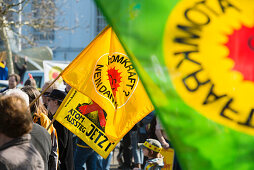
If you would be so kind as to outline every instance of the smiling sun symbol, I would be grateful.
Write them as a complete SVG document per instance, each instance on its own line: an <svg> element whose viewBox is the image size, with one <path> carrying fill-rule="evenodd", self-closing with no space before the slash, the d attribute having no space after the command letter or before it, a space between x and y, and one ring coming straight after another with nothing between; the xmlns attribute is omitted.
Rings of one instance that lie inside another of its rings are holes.
<svg viewBox="0 0 254 170"><path fill-rule="evenodd" d="M119 87L120 87L121 79L122 79L120 71L119 73L118 70L115 69L115 67L108 70L108 78L110 79L108 79L110 83L112 91L113 91L113 95L116 96L116 93Z"/></svg>

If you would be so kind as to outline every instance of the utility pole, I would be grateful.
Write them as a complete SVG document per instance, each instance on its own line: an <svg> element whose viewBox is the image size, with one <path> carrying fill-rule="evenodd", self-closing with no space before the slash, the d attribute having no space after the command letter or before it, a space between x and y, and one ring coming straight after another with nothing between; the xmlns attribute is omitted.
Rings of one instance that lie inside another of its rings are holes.
<svg viewBox="0 0 254 170"><path fill-rule="evenodd" d="M19 8L18 19L19 23L18 26L19 24L18 31L19 36L18 39L18 51L21 51L22 49L22 43L20 35L22 35L22 29L21 25L22 19L22 2L21 4L22 0L19 0Z"/></svg>

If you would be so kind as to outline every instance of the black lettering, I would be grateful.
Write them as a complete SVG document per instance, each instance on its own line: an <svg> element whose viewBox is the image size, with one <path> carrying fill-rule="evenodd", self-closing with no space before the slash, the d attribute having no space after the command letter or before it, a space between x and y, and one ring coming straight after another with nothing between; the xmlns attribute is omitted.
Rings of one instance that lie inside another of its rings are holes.
<svg viewBox="0 0 254 170"><path fill-rule="evenodd" d="M95 80L97 89L102 83L101 78L101 77Z"/></svg>
<svg viewBox="0 0 254 170"><path fill-rule="evenodd" d="M99 92L101 92L101 93L106 91L107 89L105 85L104 85L100 87Z"/></svg>
<svg viewBox="0 0 254 170"><path fill-rule="evenodd" d="M103 134L99 131L98 130L99 134L95 140L94 143L96 144L99 139Z"/></svg>
<svg viewBox="0 0 254 170"><path fill-rule="evenodd" d="M78 128L79 128L80 124L76 119L75 121L75 125L74 126Z"/></svg>
<svg viewBox="0 0 254 170"><path fill-rule="evenodd" d="M107 91L102 94L106 95L109 99L110 93L111 95L110 91Z"/></svg>
<svg viewBox="0 0 254 170"><path fill-rule="evenodd" d="M96 71L101 72L102 71L101 68L105 66L101 65L97 65L95 72Z"/></svg>
<svg viewBox="0 0 254 170"><path fill-rule="evenodd" d="M101 72L96 72L94 75L94 79L96 79L96 77L101 77Z"/></svg>
<svg viewBox="0 0 254 170"><path fill-rule="evenodd" d="M125 65L123 66L126 68L127 63L131 62L127 59L125 59L125 60L120 63Z"/></svg>
<svg viewBox="0 0 254 170"><path fill-rule="evenodd" d="M115 102L114 97L112 93L111 92L109 98L112 102L113 104Z"/></svg>
<svg viewBox="0 0 254 170"><path fill-rule="evenodd" d="M80 122L76 120L76 125L78 126L76 126L78 129L82 126Z"/></svg>
<svg viewBox="0 0 254 170"><path fill-rule="evenodd" d="M206 84L210 82L210 81L209 79L203 82L200 82L197 77L197 73L201 72L203 70L201 67L201 69L193 73L192 73L189 75L183 78L183 82L187 90L191 92L196 92L194 91L198 90L199 87ZM196 86L194 87L190 87L187 83L188 78L189 79L193 79L196 83Z"/></svg>
<svg viewBox="0 0 254 170"><path fill-rule="evenodd" d="M251 125L251 122L253 118L254 110L254 109L251 109L251 111L248 117L246 122L240 123L242 122L238 122L238 124L246 126L253 128L254 128L254 125Z"/></svg>
<svg viewBox="0 0 254 170"><path fill-rule="evenodd" d="M131 87L131 91L132 90L136 82L136 79L130 78L127 79L131 81L129 82L133 84L131 85L127 84L125 85Z"/></svg>
<svg viewBox="0 0 254 170"><path fill-rule="evenodd" d="M83 116L81 117L82 121L79 123L83 123L83 122L85 119L85 117Z"/></svg>
<svg viewBox="0 0 254 170"><path fill-rule="evenodd" d="M92 128L90 132L86 132L86 135L89 136L91 135L95 128L95 127L92 123L91 126Z"/></svg>
<svg viewBox="0 0 254 170"><path fill-rule="evenodd" d="M111 62L112 64L111 60L111 57L109 55L108 57L108 64L109 66Z"/></svg>
<svg viewBox="0 0 254 170"><path fill-rule="evenodd" d="M226 104L223 108L221 112L220 111L220 115L230 120L233 120L227 116L226 115L225 111L228 110L229 110L234 113L238 113L238 112L230 107L230 105L233 101L232 97Z"/></svg>
<svg viewBox="0 0 254 170"><path fill-rule="evenodd" d="M183 58L184 57L177 65L176 68L178 69L180 67L184 60L187 60L198 65L202 65L200 63L194 60L189 57L189 54L194 53L200 52L197 50L195 51L191 51L177 52L173 54L176 55L183 54Z"/></svg>
<svg viewBox="0 0 254 170"><path fill-rule="evenodd" d="M96 128L93 132L91 136L90 137L91 140L95 139L92 137L94 136L97 131L98 133L98 129Z"/></svg>
<svg viewBox="0 0 254 170"><path fill-rule="evenodd" d="M130 95L130 92L126 92L124 89L123 92L124 92L126 97Z"/></svg>
<svg viewBox="0 0 254 170"><path fill-rule="evenodd" d="M71 124L74 125L75 120L72 116L71 120Z"/></svg>
<svg viewBox="0 0 254 170"><path fill-rule="evenodd" d="M77 91L75 90L73 94L70 98L70 100L68 100L68 101L64 107L68 107L67 106L72 100L75 95L76 95Z"/></svg>
<svg viewBox="0 0 254 170"><path fill-rule="evenodd" d="M199 31L201 30L200 27L196 26L191 26L193 27L181 25L177 25L177 28L187 33L188 35L189 36L182 37L178 37L174 38L174 42L176 42L182 44L190 45L196 47L199 45L196 43L194 43L192 42L193 43L189 42L195 40L193 39L198 39L201 37L192 31L196 30Z"/></svg>
<svg viewBox="0 0 254 170"><path fill-rule="evenodd" d="M69 113L73 116L75 111L76 110L71 109L71 110L67 112Z"/></svg>
<svg viewBox="0 0 254 170"><path fill-rule="evenodd" d="M211 12L217 16L219 16L219 13L217 12L206 4L207 0L202 0L204 1L197 2L195 6L201 5L204 6Z"/></svg>
<svg viewBox="0 0 254 170"><path fill-rule="evenodd" d="M227 0L218 0L218 2L220 6L223 13L225 13L227 8L233 8L238 11L240 12L240 9L235 6Z"/></svg>
<svg viewBox="0 0 254 170"><path fill-rule="evenodd" d="M67 119L67 121L69 121L70 115L68 115L63 119Z"/></svg>
<svg viewBox="0 0 254 170"><path fill-rule="evenodd" d="M106 152L108 150L111 145L111 143L109 143L105 149L104 151Z"/></svg>
<svg viewBox="0 0 254 170"><path fill-rule="evenodd" d="M103 148L102 144L106 142L108 139L107 140L106 136L102 135L106 138L105 139L98 143L98 146L101 148Z"/></svg>
<svg viewBox="0 0 254 170"><path fill-rule="evenodd" d="M81 126L80 131L81 129L82 133L84 133L86 129L84 126Z"/></svg>
<svg viewBox="0 0 254 170"><path fill-rule="evenodd" d="M228 96L224 94L225 95L220 95L220 96L215 94L213 90L214 90L214 85L213 83L208 94L204 102L203 101L203 105L209 104L214 102L218 100L223 97Z"/></svg>
<svg viewBox="0 0 254 170"><path fill-rule="evenodd" d="M81 116L79 115L81 114L77 113L75 115L75 119L79 120Z"/></svg>
<svg viewBox="0 0 254 170"><path fill-rule="evenodd" d="M192 23L193 24L198 26L202 26L206 25L210 23L210 19L208 15L204 12L199 9L195 8L197 7L195 5L194 7L187 9L184 14L186 19ZM195 15L191 15L192 12L196 12L197 14L197 12L203 16L204 17L196 17ZM202 21L201 18L205 18L206 19Z"/></svg>
<svg viewBox="0 0 254 170"><path fill-rule="evenodd" d="M132 90L134 86L134 84L130 85L131 84L126 84L127 87L128 85L131 89Z"/></svg>
<svg viewBox="0 0 254 170"><path fill-rule="evenodd" d="M134 69L133 65L129 65L124 68L128 68L128 70L126 71L130 72L129 71Z"/></svg>
<svg viewBox="0 0 254 170"><path fill-rule="evenodd" d="M120 63L119 62L121 63L123 61L124 57L121 57L120 59L120 55L117 55L116 58L114 54L112 57L114 57L113 63L114 62Z"/></svg>
<svg viewBox="0 0 254 170"><path fill-rule="evenodd" d="M137 74L134 72L128 72L129 76L127 77L130 78L135 75Z"/></svg>

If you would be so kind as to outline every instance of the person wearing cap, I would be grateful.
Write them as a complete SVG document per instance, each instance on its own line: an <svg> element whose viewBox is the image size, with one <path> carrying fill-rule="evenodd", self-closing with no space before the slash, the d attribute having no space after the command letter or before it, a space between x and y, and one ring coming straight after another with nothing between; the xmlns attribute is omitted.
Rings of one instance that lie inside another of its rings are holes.
<svg viewBox="0 0 254 170"><path fill-rule="evenodd" d="M59 155L59 166L60 170L72 170L74 169L73 150L73 145L72 134L70 131L57 121L56 122L55 120L53 124L57 132L58 137ZM66 95L67 94L63 91L57 89L53 89L51 93L48 96L47 94L48 100L48 105L49 117L52 121L54 115L64 99Z"/></svg>
<svg viewBox="0 0 254 170"><path fill-rule="evenodd" d="M148 139L143 143L138 145L143 149L143 152L144 156L148 157L148 161L147 159L144 169L145 170L160 170L164 165L163 161L163 157L160 153L160 152L162 149L161 143L158 140L154 139Z"/></svg>

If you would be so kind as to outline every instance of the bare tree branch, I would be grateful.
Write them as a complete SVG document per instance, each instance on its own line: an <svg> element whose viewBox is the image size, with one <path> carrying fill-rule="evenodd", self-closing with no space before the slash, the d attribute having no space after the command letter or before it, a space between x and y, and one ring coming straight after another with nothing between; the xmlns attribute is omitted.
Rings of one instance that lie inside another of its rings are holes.
<svg viewBox="0 0 254 170"><path fill-rule="evenodd" d="M22 45L29 46L35 46L40 39L45 40L50 40L54 38L55 31L62 30L74 30L77 26L72 27L74 28L69 28L65 26L58 25L56 22L56 16L60 16L59 13L61 14L61 10L58 9L55 2L56 0L21 0L17 2L17 0L0 0L0 28L5 28L0 30L1 39L4 40L5 45L8 55L7 66L11 68L9 72L13 72L12 63L12 59L10 45L8 45L8 35L5 30L12 32L17 38L22 39ZM20 31L22 27L26 34L22 34ZM22 20L20 19L22 15Z"/></svg>

